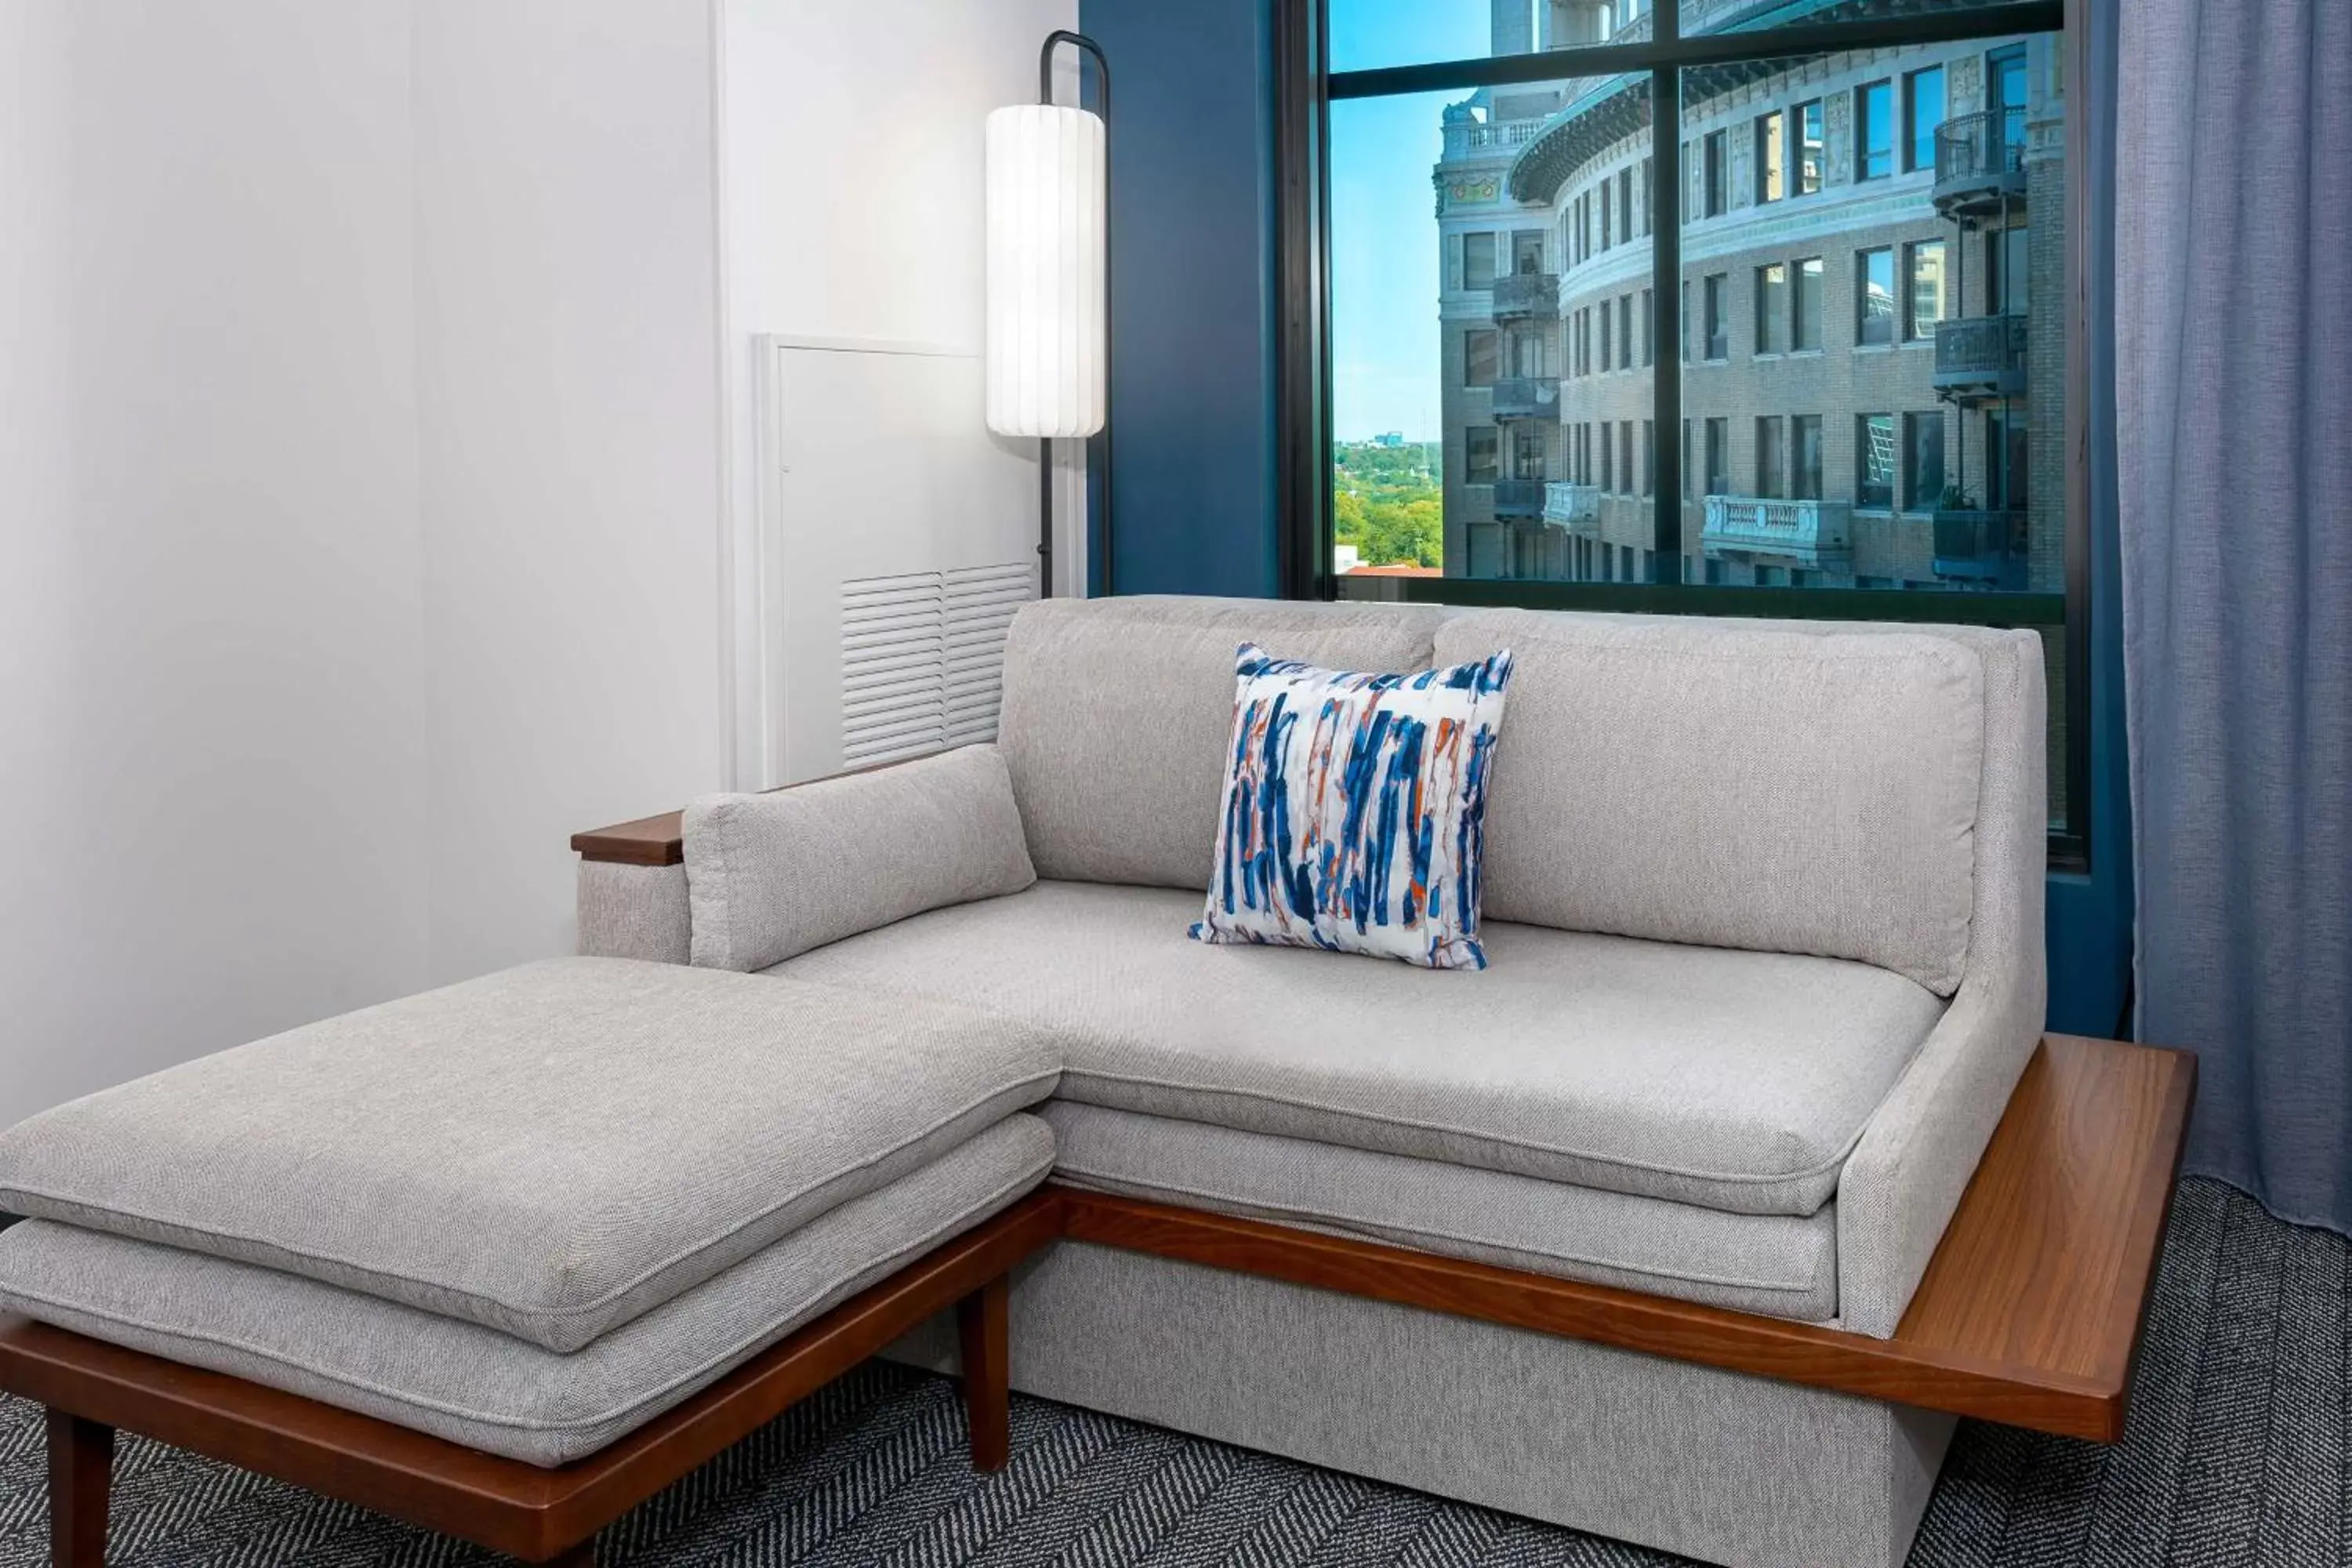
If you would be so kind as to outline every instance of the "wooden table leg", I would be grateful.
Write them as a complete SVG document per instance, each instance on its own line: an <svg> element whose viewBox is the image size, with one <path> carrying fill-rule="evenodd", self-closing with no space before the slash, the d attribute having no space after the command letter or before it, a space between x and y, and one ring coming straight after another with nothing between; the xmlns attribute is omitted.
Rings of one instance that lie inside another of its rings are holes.
<svg viewBox="0 0 2352 1568"><path fill-rule="evenodd" d="M110 1466L116 1433L111 1427L51 1406L46 1413L53 1568L103 1568L107 1539Z"/></svg>
<svg viewBox="0 0 2352 1568"><path fill-rule="evenodd" d="M983 1473L1003 1469L1009 1458L1009 1284L1007 1276L1000 1276L957 1302L971 1466Z"/></svg>
<svg viewBox="0 0 2352 1568"><path fill-rule="evenodd" d="M596 1568L593 1537L580 1542L544 1564L542 1568Z"/></svg>

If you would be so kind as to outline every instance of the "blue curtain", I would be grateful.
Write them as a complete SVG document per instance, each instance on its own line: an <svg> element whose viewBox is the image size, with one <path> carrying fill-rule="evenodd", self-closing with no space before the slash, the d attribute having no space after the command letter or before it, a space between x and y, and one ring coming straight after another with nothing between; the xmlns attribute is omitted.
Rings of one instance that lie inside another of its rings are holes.
<svg viewBox="0 0 2352 1568"><path fill-rule="evenodd" d="M2187 1164L2248 1190L2282 1217L2352 1231L2352 3L2343 0L2129 0L2115 7L2124 89L2116 98L2115 300L2116 426L2127 715L2136 846L2140 1037L2199 1050L2201 1083Z"/></svg>

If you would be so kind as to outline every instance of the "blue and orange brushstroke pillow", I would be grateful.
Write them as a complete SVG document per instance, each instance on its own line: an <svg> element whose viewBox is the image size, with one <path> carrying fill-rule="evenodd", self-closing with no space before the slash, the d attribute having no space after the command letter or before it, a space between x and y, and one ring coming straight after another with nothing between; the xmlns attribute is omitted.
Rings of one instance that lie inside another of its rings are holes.
<svg viewBox="0 0 2352 1568"><path fill-rule="evenodd" d="M1478 939L1484 813L1513 658L1507 649L1475 662L1401 674L1336 671L1275 658L1252 643L1238 648L1235 711L1227 756L1216 862L1203 919L1190 929L1197 941L1312 947L1391 958L1435 969L1484 969L1487 961Z"/></svg>

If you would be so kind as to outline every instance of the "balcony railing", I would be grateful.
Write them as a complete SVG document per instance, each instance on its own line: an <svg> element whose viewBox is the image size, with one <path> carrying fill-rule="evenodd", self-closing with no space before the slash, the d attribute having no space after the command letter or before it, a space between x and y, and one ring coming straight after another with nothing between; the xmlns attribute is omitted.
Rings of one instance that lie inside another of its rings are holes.
<svg viewBox="0 0 2352 1568"><path fill-rule="evenodd" d="M1538 119L1506 121L1498 123L1467 121L1447 124L1444 129L1444 156L1450 160L1479 153L1511 153L1535 137L1545 122Z"/></svg>
<svg viewBox="0 0 2352 1568"><path fill-rule="evenodd" d="M1936 325L1932 384L1940 395L1956 402L1970 403L2023 395L2028 386L2027 348L2028 317L2021 313L1947 320Z"/></svg>
<svg viewBox="0 0 2352 1568"><path fill-rule="evenodd" d="M2026 513L2021 510L1938 510L1933 517L1933 570L1939 578L1983 589L2011 592L2025 592L2028 535Z"/></svg>
<svg viewBox="0 0 2352 1568"><path fill-rule="evenodd" d="M1975 112L1947 120L1938 126L1935 138L1936 160L1932 199L1939 213L1946 217L1976 216L2001 209L2026 195L2027 184L2024 164L2025 125L2023 109L2009 108Z"/></svg>
<svg viewBox="0 0 2352 1568"><path fill-rule="evenodd" d="M1492 318L1498 321L1529 318L1556 318L1559 313L1559 276L1551 273L1532 272L1513 274L1496 278L1493 285L1490 308Z"/></svg>
<svg viewBox="0 0 2352 1568"><path fill-rule="evenodd" d="M1727 552L1769 554L1808 567L1843 566L1852 560L1851 507L1844 501L1739 497L1710 494L1704 498L1703 545L1709 553Z"/></svg>
<svg viewBox="0 0 2352 1568"><path fill-rule="evenodd" d="M1563 525L1572 531L1591 531L1597 525L1600 492L1598 485L1556 481L1547 485L1543 513L1547 521Z"/></svg>
<svg viewBox="0 0 2352 1568"><path fill-rule="evenodd" d="M1499 421L1557 418L1559 406L1559 379L1551 376L1524 376L1496 380L1491 390L1491 416Z"/></svg>
<svg viewBox="0 0 2352 1568"><path fill-rule="evenodd" d="M1540 479L1497 479L1493 486L1493 515L1499 520L1535 520L1544 517L1546 481Z"/></svg>

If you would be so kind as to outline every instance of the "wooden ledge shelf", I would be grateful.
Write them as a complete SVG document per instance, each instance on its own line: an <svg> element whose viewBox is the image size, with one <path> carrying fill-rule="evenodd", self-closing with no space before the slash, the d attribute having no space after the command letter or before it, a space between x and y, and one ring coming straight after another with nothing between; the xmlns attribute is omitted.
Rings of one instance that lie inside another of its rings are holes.
<svg viewBox="0 0 2352 1568"><path fill-rule="evenodd" d="M1150 1202L1062 1188L1067 1237L1752 1374L2101 1442L2121 1437L2133 1367L2182 1146L2197 1064L2187 1053L2068 1037L2048 1037L2036 1051L1896 1333L1887 1340Z"/></svg>
<svg viewBox="0 0 2352 1568"><path fill-rule="evenodd" d="M674 811L573 835L569 844L586 861L657 867L683 863L683 811Z"/></svg>

